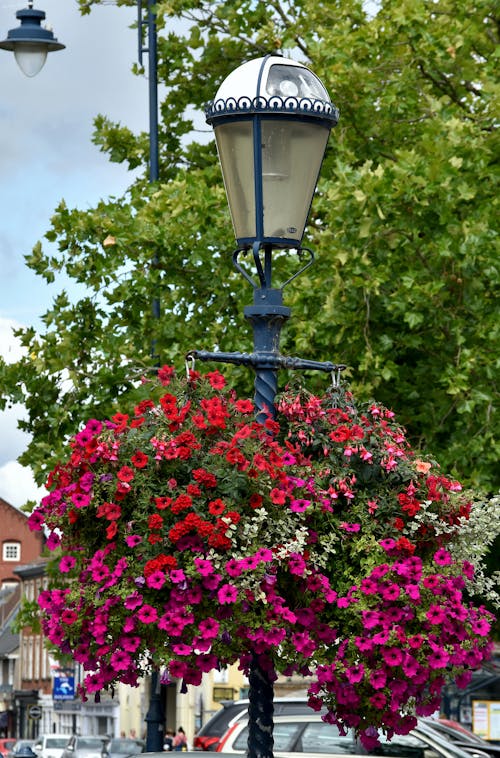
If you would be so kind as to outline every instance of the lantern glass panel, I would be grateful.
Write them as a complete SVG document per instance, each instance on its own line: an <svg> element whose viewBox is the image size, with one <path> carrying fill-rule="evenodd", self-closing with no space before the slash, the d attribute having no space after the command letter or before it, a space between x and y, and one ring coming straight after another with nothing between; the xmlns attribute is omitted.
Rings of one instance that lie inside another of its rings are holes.
<svg viewBox="0 0 500 758"><path fill-rule="evenodd" d="M277 117L262 120L262 160L263 228L265 238L301 241L329 135L329 128L317 123Z"/></svg>
<svg viewBox="0 0 500 758"><path fill-rule="evenodd" d="M253 146L253 121L235 121L219 125L214 129L222 172L236 239L256 237L255 216L255 200Z"/></svg>
<svg viewBox="0 0 500 758"><path fill-rule="evenodd" d="M30 43L28 44L17 42L14 48L14 53L16 61L19 67L24 74L29 77L33 77L40 72L44 65L47 57L48 50L47 45Z"/></svg>

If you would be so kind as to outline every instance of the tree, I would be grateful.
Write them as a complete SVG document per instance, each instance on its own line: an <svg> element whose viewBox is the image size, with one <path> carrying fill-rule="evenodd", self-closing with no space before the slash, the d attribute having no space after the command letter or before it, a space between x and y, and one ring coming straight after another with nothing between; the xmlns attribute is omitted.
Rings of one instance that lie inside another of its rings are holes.
<svg viewBox="0 0 500 758"><path fill-rule="evenodd" d="M342 118L329 143L304 245L315 250L317 262L286 294L294 313L283 338L282 353L347 363L352 387L360 399L372 396L395 409L408 430L413 444L431 450L447 469L489 492L498 485L497 388L499 329L496 314L498 279L496 136L498 21L493 0L474 0L465 7L459 0L383 0L374 15L358 0L331 1L175 0L158 3L159 73L168 90L161 107L160 183L152 185L140 177L123 197L104 200L91 210L68 209L62 200L45 237L58 249L47 253L40 243L26 259L30 268L50 282L61 272L86 285L86 295L72 303L63 291L43 318L46 330L22 329L19 334L28 356L9 366L0 363L1 402L24 402L29 413L22 425L34 438L20 460L32 466L40 482L60 453L62 444L80 423L83 407L93 417L111 416L121 395L134 396L140 374L153 368L152 343L163 361L179 363L190 348L245 350L251 345L241 306L251 300L248 288L231 266L232 232L214 145L188 141L193 125L189 115L212 98L221 80L239 63L278 48L309 65L326 84ZM147 138L98 116L94 140L102 151L134 168L147 162ZM294 255L280 254L276 263L278 276L294 267ZM232 369L232 383L249 391L250 378L244 370ZM163 316L155 322L150 311L152 298L159 297ZM83 13L91 11L92 0L79 0ZM313 388L325 379L311 376ZM175 19L185 20L177 33Z"/></svg>

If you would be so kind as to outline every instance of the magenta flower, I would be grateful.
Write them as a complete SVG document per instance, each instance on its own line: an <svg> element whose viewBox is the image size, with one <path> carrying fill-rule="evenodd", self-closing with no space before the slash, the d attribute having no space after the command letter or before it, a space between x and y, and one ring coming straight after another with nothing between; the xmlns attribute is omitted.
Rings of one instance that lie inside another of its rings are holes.
<svg viewBox="0 0 500 758"><path fill-rule="evenodd" d="M225 569L228 575L235 578L241 575L243 570L241 566L241 562L237 560L232 558L225 565Z"/></svg>
<svg viewBox="0 0 500 758"><path fill-rule="evenodd" d="M381 651L382 656L386 664L391 667L395 667L400 665L403 660L403 653L399 648L395 647L388 648L382 648Z"/></svg>
<svg viewBox="0 0 500 758"><path fill-rule="evenodd" d="M127 610L134 610L141 606L143 602L143 597L138 591L134 591L124 599L124 605Z"/></svg>
<svg viewBox="0 0 500 758"><path fill-rule="evenodd" d="M217 591L217 596L219 603L224 604L230 604L235 603L238 597L238 589L233 585L229 584L225 584Z"/></svg>
<svg viewBox="0 0 500 758"><path fill-rule="evenodd" d="M443 608L437 605L431 605L426 613L426 617L431 624L439 625L445 620L446 616L445 612Z"/></svg>
<svg viewBox="0 0 500 758"><path fill-rule="evenodd" d="M356 533L360 531L361 527L362 526L358 523L357 523L340 522L339 527L347 532Z"/></svg>
<svg viewBox="0 0 500 758"><path fill-rule="evenodd" d="M350 667L346 670L346 676L348 680L351 684L355 684L360 682L363 680L365 671L363 664L359 664L354 666Z"/></svg>
<svg viewBox="0 0 500 758"><path fill-rule="evenodd" d="M140 621L145 624L150 624L155 622L158 618L158 613L156 608L148 604L144 604L137 612L137 616Z"/></svg>
<svg viewBox="0 0 500 758"><path fill-rule="evenodd" d="M126 651L122 650L117 650L112 653L110 660L112 666L116 671L126 670L130 667L131 663L131 657Z"/></svg>
<svg viewBox="0 0 500 758"><path fill-rule="evenodd" d="M67 573L71 571L74 567L76 563L76 559L70 555L64 555L61 559L59 563L59 570L63 573Z"/></svg>
<svg viewBox="0 0 500 758"><path fill-rule="evenodd" d="M449 566L452 562L452 558L449 552L444 549L440 549L436 551L433 557L434 562L438 565L445 566Z"/></svg>
<svg viewBox="0 0 500 758"><path fill-rule="evenodd" d="M290 510L296 513L301 513L307 510L311 505L311 501L306 499L293 499L290 503Z"/></svg>
<svg viewBox="0 0 500 758"><path fill-rule="evenodd" d="M146 585L151 588L156 589L160 589L164 586L166 579L165 572L158 570L153 572L148 576L146 578Z"/></svg>
<svg viewBox="0 0 500 758"><path fill-rule="evenodd" d="M141 543L143 538L139 535L135 534L133 535L129 535L125 537L125 541L128 547L133 548L140 544Z"/></svg>
<svg viewBox="0 0 500 758"><path fill-rule="evenodd" d="M71 498L73 505L77 508L82 508L88 506L91 501L91 496L85 493L79 492L72 494Z"/></svg>
<svg viewBox="0 0 500 758"><path fill-rule="evenodd" d="M183 583L186 579L186 577L183 570L177 569L175 569L171 571L169 576L171 581L175 584L179 584Z"/></svg>
<svg viewBox="0 0 500 758"><path fill-rule="evenodd" d="M429 667L432 669L446 668L449 660L449 654L443 649L437 649L430 653L427 659Z"/></svg>
<svg viewBox="0 0 500 758"><path fill-rule="evenodd" d="M198 573L202 576L207 576L213 573L214 569L211 561L199 558L194 558L194 565L196 566Z"/></svg>

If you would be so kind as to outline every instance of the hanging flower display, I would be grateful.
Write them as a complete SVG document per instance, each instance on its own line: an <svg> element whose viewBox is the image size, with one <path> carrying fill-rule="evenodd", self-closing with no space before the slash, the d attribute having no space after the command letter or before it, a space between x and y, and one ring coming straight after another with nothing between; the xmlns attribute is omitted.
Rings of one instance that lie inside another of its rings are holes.
<svg viewBox="0 0 500 758"><path fill-rule="evenodd" d="M309 704L315 709L327 708L326 720L355 729L367 746L376 742L376 731L407 732L415 725L415 716L430 714L439 706L441 688L450 677L462 684L489 654L490 613L467 602L466 584L474 581L474 565L453 555L453 544L471 510L458 482L442 474L434 462L413 453L392 412L376 404L356 408L348 392L314 396L302 388L286 391L277 400L278 416L262 425L253 421L254 405L226 388L224 377L216 371L180 380L167 365L158 372L158 382L144 382L145 398L129 413L117 413L108 421L90 420L72 440L70 456L50 474L47 495L29 519L32 529L46 529L57 569L51 584L39 597L44 633L57 649L72 656L88 672L82 686L82 696L122 682L134 685L151 667L166 667L170 676L198 685L203 673L238 661L245 671L253 654L272 672L310 674Z"/></svg>

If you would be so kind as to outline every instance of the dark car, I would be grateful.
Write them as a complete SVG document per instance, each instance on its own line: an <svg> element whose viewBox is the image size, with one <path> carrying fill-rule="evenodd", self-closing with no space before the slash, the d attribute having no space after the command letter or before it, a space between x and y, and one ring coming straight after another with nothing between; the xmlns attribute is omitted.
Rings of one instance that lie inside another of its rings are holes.
<svg viewBox="0 0 500 758"><path fill-rule="evenodd" d="M246 716L249 704L248 698L234 701L221 701L221 707L197 733L194 738L193 744L194 750L216 751L221 737L225 734L230 723L238 716ZM312 712L305 698L274 698L274 715L304 715Z"/></svg>
<svg viewBox="0 0 500 758"><path fill-rule="evenodd" d="M37 758L37 755L33 749L36 740L21 739L16 742L12 748L7 754L7 758Z"/></svg>
<svg viewBox="0 0 500 758"><path fill-rule="evenodd" d="M460 724L454 727L453 722L429 718L423 720L425 724L442 736L472 755L478 751L489 754L493 758L500 758L500 745L493 744L483 739L467 729Z"/></svg>

